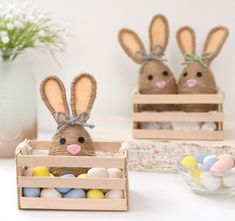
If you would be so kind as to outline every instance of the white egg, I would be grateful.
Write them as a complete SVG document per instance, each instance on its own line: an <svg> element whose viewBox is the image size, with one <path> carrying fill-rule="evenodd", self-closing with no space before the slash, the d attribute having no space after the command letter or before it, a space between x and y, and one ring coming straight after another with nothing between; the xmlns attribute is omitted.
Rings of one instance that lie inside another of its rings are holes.
<svg viewBox="0 0 235 221"><path fill-rule="evenodd" d="M45 198L62 198L61 194L55 189L53 188L46 188L42 190L40 196L40 197Z"/></svg>
<svg viewBox="0 0 235 221"><path fill-rule="evenodd" d="M212 191L216 191L221 185L221 178L214 176L210 173L205 173L207 172L203 173L202 174L200 177L200 181L201 183L207 190Z"/></svg>
<svg viewBox="0 0 235 221"><path fill-rule="evenodd" d="M111 178L121 178L122 176L122 171L120 169L116 168L109 168L107 169L108 175L108 177Z"/></svg>
<svg viewBox="0 0 235 221"><path fill-rule="evenodd" d="M108 190L110 191L106 192L105 197L107 199L123 199L124 198L123 195L123 191L121 190Z"/></svg>
<svg viewBox="0 0 235 221"><path fill-rule="evenodd" d="M87 173L89 177L94 178L108 178L108 170L107 172L106 168L101 168L96 167L89 169Z"/></svg>
<svg viewBox="0 0 235 221"><path fill-rule="evenodd" d="M235 187L235 168L233 168L228 174L223 177L222 178L223 185L227 187Z"/></svg>

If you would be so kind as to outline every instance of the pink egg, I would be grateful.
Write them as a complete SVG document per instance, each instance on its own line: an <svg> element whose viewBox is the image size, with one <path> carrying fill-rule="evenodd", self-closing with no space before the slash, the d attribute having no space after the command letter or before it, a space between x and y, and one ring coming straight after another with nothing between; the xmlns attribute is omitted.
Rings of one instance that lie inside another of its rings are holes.
<svg viewBox="0 0 235 221"><path fill-rule="evenodd" d="M225 159L221 159L217 161L210 169L210 171L215 172L214 175L219 176L223 176L227 174L225 173L228 173L231 169L232 168L231 163L229 160Z"/></svg>
<svg viewBox="0 0 235 221"><path fill-rule="evenodd" d="M234 159L232 155L230 154L222 154L218 156L218 159L222 160L227 162L228 166L229 164L231 168L234 167Z"/></svg>
<svg viewBox="0 0 235 221"><path fill-rule="evenodd" d="M23 176L32 176L32 169L34 168L26 167L28 168L24 169L23 174Z"/></svg>

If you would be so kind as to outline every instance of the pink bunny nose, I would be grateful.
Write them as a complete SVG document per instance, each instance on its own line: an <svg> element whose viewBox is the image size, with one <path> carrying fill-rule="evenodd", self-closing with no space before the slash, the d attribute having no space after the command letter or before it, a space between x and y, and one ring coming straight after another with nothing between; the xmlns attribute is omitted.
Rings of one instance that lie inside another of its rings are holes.
<svg viewBox="0 0 235 221"><path fill-rule="evenodd" d="M72 144L67 146L67 150L70 154L75 155L81 151L81 147L79 145L75 144Z"/></svg>
<svg viewBox="0 0 235 221"><path fill-rule="evenodd" d="M157 87L161 89L165 88L166 84L166 81L157 81L156 84Z"/></svg>
<svg viewBox="0 0 235 221"><path fill-rule="evenodd" d="M193 79L188 79L186 83L187 83L187 86L191 88L192 87L193 87L197 84L197 80Z"/></svg>

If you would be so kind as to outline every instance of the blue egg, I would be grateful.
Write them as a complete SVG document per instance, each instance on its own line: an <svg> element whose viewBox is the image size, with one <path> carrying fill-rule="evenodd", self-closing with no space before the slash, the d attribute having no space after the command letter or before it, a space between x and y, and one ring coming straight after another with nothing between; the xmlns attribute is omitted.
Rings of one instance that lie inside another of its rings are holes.
<svg viewBox="0 0 235 221"><path fill-rule="evenodd" d="M56 188L57 191L63 194L66 193L72 189L73 188ZM68 178L72 178L76 177L72 174L66 174L59 177Z"/></svg>
<svg viewBox="0 0 235 221"><path fill-rule="evenodd" d="M83 189L75 188L77 189L73 189L68 192L64 195L64 198L86 198L86 194L84 190Z"/></svg>
<svg viewBox="0 0 235 221"><path fill-rule="evenodd" d="M40 188L36 188L27 187L23 188L23 196L26 197L39 197L40 195Z"/></svg>
<svg viewBox="0 0 235 221"><path fill-rule="evenodd" d="M196 158L198 163L202 164L205 157L209 155L205 153L198 153L195 155L195 159Z"/></svg>
<svg viewBox="0 0 235 221"><path fill-rule="evenodd" d="M211 157L213 158L210 158L207 160L206 161L203 165L202 168L203 171L209 171L210 169L218 160L216 157Z"/></svg>

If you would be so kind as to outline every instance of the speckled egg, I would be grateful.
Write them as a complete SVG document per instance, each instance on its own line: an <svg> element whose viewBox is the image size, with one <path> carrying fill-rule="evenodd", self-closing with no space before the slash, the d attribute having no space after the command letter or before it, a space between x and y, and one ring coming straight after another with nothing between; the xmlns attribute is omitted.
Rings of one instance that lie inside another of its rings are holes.
<svg viewBox="0 0 235 221"><path fill-rule="evenodd" d="M63 194L66 193L72 189L70 188L56 188L56 190ZM72 174L66 174L59 177L68 178L72 178L76 177Z"/></svg>
<svg viewBox="0 0 235 221"><path fill-rule="evenodd" d="M23 196L26 197L39 197L40 195L40 188L36 188L27 187L23 188Z"/></svg>
<svg viewBox="0 0 235 221"><path fill-rule="evenodd" d="M46 188L42 189L40 196L42 198L62 198L62 196L56 189L52 188Z"/></svg>
<svg viewBox="0 0 235 221"><path fill-rule="evenodd" d="M108 178L108 173L106 169L107 168L101 168L95 167L88 170L88 176L92 178Z"/></svg>
<svg viewBox="0 0 235 221"><path fill-rule="evenodd" d="M86 193L83 189L75 188L77 189L73 189L68 192L65 194L64 193L64 198L86 198Z"/></svg>
<svg viewBox="0 0 235 221"><path fill-rule="evenodd" d="M121 190L108 190L110 191L106 192L105 197L107 199L123 199L123 191Z"/></svg>
<svg viewBox="0 0 235 221"><path fill-rule="evenodd" d="M107 169L108 175L108 177L111 178L121 178L122 176L122 171L118 168L109 168Z"/></svg>
<svg viewBox="0 0 235 221"><path fill-rule="evenodd" d="M88 191L87 194L87 198L92 199L104 199L104 193L100 190L96 189L92 189Z"/></svg>

